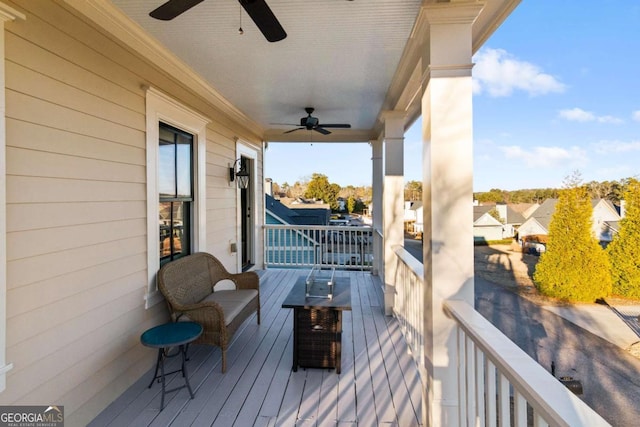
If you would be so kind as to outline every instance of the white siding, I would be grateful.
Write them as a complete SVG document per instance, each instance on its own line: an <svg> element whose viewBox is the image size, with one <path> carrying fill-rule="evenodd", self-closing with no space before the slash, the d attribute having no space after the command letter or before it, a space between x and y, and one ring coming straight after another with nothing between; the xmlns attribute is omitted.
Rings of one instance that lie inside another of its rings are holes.
<svg viewBox="0 0 640 427"><path fill-rule="evenodd" d="M26 21L6 24L6 71L7 131L6 168L7 236L7 361L15 366L7 375L7 389L0 393L0 404L64 404L68 425L83 425L154 364L154 352L139 345L140 332L167 319L164 303L145 311L144 296L147 285L147 246L145 120L145 86L155 87L209 119L206 146L206 215L207 251L219 257L230 270L235 270L237 254L230 254L228 240L236 240L236 188L228 184L228 166L235 160L235 136L256 145L258 172L256 193L262 193L262 148L257 138L186 87L90 26L55 1L21 1L8 3L26 14ZM262 198L258 198L258 213L262 208Z"/></svg>
<svg viewBox="0 0 640 427"><path fill-rule="evenodd" d="M607 226L606 222L611 221L620 221L621 218L612 206L606 200L600 200L593 209L592 224L594 236L601 242L610 242L613 238L613 231Z"/></svg>
<svg viewBox="0 0 640 427"><path fill-rule="evenodd" d="M529 218L520 226L518 230L519 238L521 239L525 236L543 234L547 234L547 230L542 227L537 220L533 218Z"/></svg>

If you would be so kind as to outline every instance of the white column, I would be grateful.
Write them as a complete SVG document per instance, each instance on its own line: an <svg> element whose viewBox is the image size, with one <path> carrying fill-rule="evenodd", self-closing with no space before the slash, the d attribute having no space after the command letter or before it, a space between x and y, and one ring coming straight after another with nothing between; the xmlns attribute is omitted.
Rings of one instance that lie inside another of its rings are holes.
<svg viewBox="0 0 640 427"><path fill-rule="evenodd" d="M449 299L464 300L473 306L474 300L473 232L472 197L473 192L472 155L472 24L482 9L483 3L469 2L436 3L426 6L425 14L429 23L429 46L425 48L426 79L427 83L422 99L423 135L423 192L424 218L423 255L425 296L425 363L428 378L427 393L428 414L425 422L427 426L461 425L458 391L457 350L455 323L444 314L442 308L443 301Z"/></svg>
<svg viewBox="0 0 640 427"><path fill-rule="evenodd" d="M384 266L384 275L385 315L391 315L393 311L397 267L395 254L392 249L395 245L404 245L404 167L403 163L404 129L405 112L388 111L383 115L384 123L384 162L385 166L384 175L383 210L383 228L384 244L383 248Z"/></svg>
<svg viewBox="0 0 640 427"><path fill-rule="evenodd" d="M382 139L378 139L370 141L372 149L372 217L373 237L373 252L374 260L372 268L372 274L384 277L384 270L382 241L383 219L383 187L384 183L383 150L383 143Z"/></svg>
<svg viewBox="0 0 640 427"><path fill-rule="evenodd" d="M0 175L3 181L0 187L0 393L6 388L6 373L13 368L12 363L6 362L5 348L6 342L6 312L7 270L6 265L7 261L6 250L6 159L5 155L6 149L6 134L5 73L5 46L4 29L5 23L18 19L23 20L27 18L24 14L3 3L0 3Z"/></svg>

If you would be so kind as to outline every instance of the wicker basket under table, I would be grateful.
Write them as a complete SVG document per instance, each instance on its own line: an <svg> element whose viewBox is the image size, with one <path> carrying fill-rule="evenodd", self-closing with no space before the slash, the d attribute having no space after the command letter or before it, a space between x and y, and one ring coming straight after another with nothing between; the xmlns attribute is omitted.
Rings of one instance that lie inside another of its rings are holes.
<svg viewBox="0 0 640 427"><path fill-rule="evenodd" d="M309 368L335 368L336 373L340 375L341 365L342 311L351 309L350 283L348 278L341 277L336 280L333 297L331 299L306 297L305 277L301 277L296 283L282 305L283 308L294 308L293 324L293 372L297 371L298 367Z"/></svg>
<svg viewBox="0 0 640 427"><path fill-rule="evenodd" d="M294 310L297 323L295 330L297 345L298 365L307 368L336 368L336 372L340 373L339 363L341 350L342 312L338 310L326 309L309 309L299 308Z"/></svg>

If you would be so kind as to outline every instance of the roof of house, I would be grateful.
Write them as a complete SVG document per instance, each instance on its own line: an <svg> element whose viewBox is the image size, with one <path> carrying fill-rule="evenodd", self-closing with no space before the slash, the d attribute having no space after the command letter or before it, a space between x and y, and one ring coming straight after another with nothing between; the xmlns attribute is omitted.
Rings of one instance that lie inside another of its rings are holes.
<svg viewBox="0 0 640 427"><path fill-rule="evenodd" d="M525 219L531 216L531 215L540 205L537 203L516 203L514 204L509 204L510 207L516 212L517 212L522 215Z"/></svg>
<svg viewBox="0 0 640 427"><path fill-rule="evenodd" d="M473 218L474 222L476 221L485 214L495 207L496 206L490 206L483 205L479 206L474 206L473 209Z"/></svg>
<svg viewBox="0 0 640 427"><path fill-rule="evenodd" d="M530 217L534 219L547 230L548 230L558 200L559 199L548 199L543 202L538 209L536 209ZM613 212L618 212L611 201L604 199L592 199L591 202L594 208L600 203L604 203L611 208ZM617 221L605 221L615 230L617 230Z"/></svg>
<svg viewBox="0 0 640 427"><path fill-rule="evenodd" d="M513 208L513 205L508 204L506 207L506 218L504 218L506 224L522 224L526 219L522 214Z"/></svg>
<svg viewBox="0 0 640 427"><path fill-rule="evenodd" d="M603 203L607 206L614 212L619 216L620 212L619 207L615 206L612 201L611 201L607 199L593 199L592 202L592 206L595 208L597 204L602 203Z"/></svg>
<svg viewBox="0 0 640 427"><path fill-rule="evenodd" d="M530 217L536 219L541 226L548 230L552 215L555 211L555 207L559 199L546 199L533 213Z"/></svg>
<svg viewBox="0 0 640 427"><path fill-rule="evenodd" d="M313 208L307 206L302 209L293 209L286 206L278 200L267 194L265 194L265 210L287 224L296 225L328 225L330 218L330 209L317 207Z"/></svg>
<svg viewBox="0 0 640 427"><path fill-rule="evenodd" d="M321 200L317 201L313 199L308 199L301 197L292 198L290 197L283 197L278 200L285 206L291 209L323 209L330 210L330 205L327 203L325 203Z"/></svg>
<svg viewBox="0 0 640 427"><path fill-rule="evenodd" d="M410 210L417 210L423 207L423 202L421 201L412 201L411 203Z"/></svg>

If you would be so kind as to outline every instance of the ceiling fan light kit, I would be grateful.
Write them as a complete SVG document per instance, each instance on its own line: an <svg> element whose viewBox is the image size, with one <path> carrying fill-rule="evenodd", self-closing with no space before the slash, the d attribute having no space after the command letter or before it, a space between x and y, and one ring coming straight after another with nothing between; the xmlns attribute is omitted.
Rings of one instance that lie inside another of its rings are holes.
<svg viewBox="0 0 640 427"><path fill-rule="evenodd" d="M239 0L240 4L245 10L265 37L268 42L276 42L288 37L285 31L265 1L266 0ZM156 19L168 21L173 19L205 0L169 0L149 13L150 16ZM238 33L243 34L242 26Z"/></svg>

